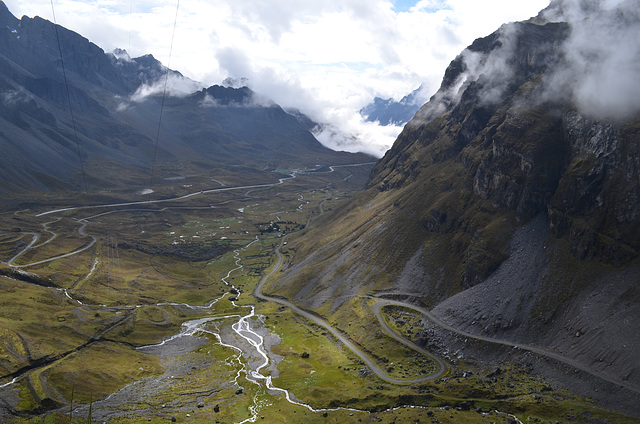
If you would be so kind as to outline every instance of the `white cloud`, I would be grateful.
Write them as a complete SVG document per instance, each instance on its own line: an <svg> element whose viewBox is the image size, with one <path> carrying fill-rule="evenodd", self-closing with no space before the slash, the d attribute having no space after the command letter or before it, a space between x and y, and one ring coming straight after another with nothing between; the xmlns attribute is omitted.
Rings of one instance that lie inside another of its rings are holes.
<svg viewBox="0 0 640 424"><path fill-rule="evenodd" d="M551 76L546 79L546 99L556 100L560 96L570 97L564 100L573 101L578 109L585 114L602 119L623 119L636 115L640 110L640 0L609 0L601 2L580 2L573 0L565 0L560 8L550 11L547 17L552 20L568 20L571 24L571 33L563 48L565 59ZM590 8L592 15L585 19L585 6Z"/></svg>
<svg viewBox="0 0 640 424"><path fill-rule="evenodd" d="M402 129L402 127L390 125L391 126L381 126L372 122L365 122L360 115L351 115L335 120L342 123L340 129L330 124L320 125L312 131L318 140L326 146L334 150L354 152L362 152L370 154L377 157L382 157L389 147L388 143L390 139L395 139Z"/></svg>
<svg viewBox="0 0 640 424"><path fill-rule="evenodd" d="M428 95L436 92L448 63L476 38L487 35L507 21L527 19L549 4L549 0L422 0L405 12L396 13L390 0L219 0L196 0L180 3L170 62L169 55L177 4L175 0L132 1L128 0L59 0L54 3L58 23L80 33L107 51L118 47L126 49L133 58L150 52L166 65L206 85L218 84L228 77L248 77L254 90L267 96L285 107L296 107L318 121L330 123L344 133L343 140L354 140L353 136L360 137L353 145L373 145L378 153L390 146L400 129L373 128L358 117L358 110L371 101L374 96L400 98L422 85ZM6 0L7 7L16 15L40 16L52 20L50 0Z"/></svg>
<svg viewBox="0 0 640 424"><path fill-rule="evenodd" d="M182 97L193 93L200 90L205 87L201 83L193 81L187 78L176 75L170 75L163 77L151 84L142 84L131 97L130 100L137 103L145 101L147 97L161 95L165 93L170 96Z"/></svg>

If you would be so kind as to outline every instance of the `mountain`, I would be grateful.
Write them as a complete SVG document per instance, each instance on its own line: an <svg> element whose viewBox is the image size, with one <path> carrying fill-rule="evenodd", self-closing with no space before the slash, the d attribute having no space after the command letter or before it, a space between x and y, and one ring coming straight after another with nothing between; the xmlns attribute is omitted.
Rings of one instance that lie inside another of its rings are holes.
<svg viewBox="0 0 640 424"><path fill-rule="evenodd" d="M593 2L555 2L530 21L507 24L489 36L474 41L447 68L439 91L418 111L373 170L365 192L348 205L328 213L286 247L292 258L277 282L267 292L280 295L339 324L350 300L363 295L386 295L429 308L439 319L468 333L539 346L555 351L620 384L610 391L628 400L640 391L640 343L629 334L640 334L640 106L625 91L637 92L638 75L635 69L638 45L632 41L640 26L638 1L625 1L610 9ZM590 396L597 396L598 385L582 384ZM620 85L620 95L610 95Z"/></svg>
<svg viewBox="0 0 640 424"><path fill-rule="evenodd" d="M303 119L288 114L279 106L244 87L202 86L167 68L150 55L132 59L123 49L107 53L80 35L38 17L17 19L9 11L4 2L0 2L0 146L2 152L1 191L6 194L38 190L83 189L83 179L93 187L111 186L119 180L128 185L147 179L156 164L168 172L187 168L205 170L213 166L242 165L257 167L300 166L323 164L340 164L371 160L370 156L336 152L322 146L309 131ZM129 170L114 173L108 169Z"/></svg>
<svg viewBox="0 0 640 424"><path fill-rule="evenodd" d="M422 86L402 98L400 101L396 101L392 98L384 99L376 96L373 101L359 111L360 115L364 117L366 121L373 122L378 122L382 125L404 125L410 120L419 109L424 96L424 90Z"/></svg>

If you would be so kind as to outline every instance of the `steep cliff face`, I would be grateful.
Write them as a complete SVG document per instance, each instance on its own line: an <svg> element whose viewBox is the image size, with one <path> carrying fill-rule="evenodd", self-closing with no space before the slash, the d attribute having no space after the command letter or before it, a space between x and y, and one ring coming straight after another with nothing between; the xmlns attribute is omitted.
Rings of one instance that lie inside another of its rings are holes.
<svg viewBox="0 0 640 424"><path fill-rule="evenodd" d="M421 108L373 170L366 190L353 203L318 220L318 227L288 245L296 253L282 277L270 290L330 316L351 297L368 293L403 295L430 307L444 319L464 330L553 347L588 364L597 362L604 348L614 358L607 373L631 380L640 387L640 358L626 350L623 333L640 331L637 316L638 259L640 255L640 133L640 108L632 103L620 117L596 114L610 99L586 82L610 52L606 46L582 45L579 52L574 51L585 26L596 32L598 21L606 22L608 34L638 33L638 23L630 24L637 2L627 1L613 9L601 10L596 3L581 11L578 21L562 22L547 17L561 15L572 2L555 2L538 17L527 22L505 25L493 35L477 40L449 65L439 91ZM618 77L633 91L638 78L622 71ZM576 343L576 333L589 335Z"/></svg>
<svg viewBox="0 0 640 424"><path fill-rule="evenodd" d="M627 263L637 257L640 250L640 173L640 136L638 122L620 125L595 121L572 111L563 116L564 137L570 147L571 155L568 165L548 206L551 230L558 237L568 237L572 255L579 259L597 257L615 264Z"/></svg>
<svg viewBox="0 0 640 424"><path fill-rule="evenodd" d="M578 259L596 257L612 263L628 263L640 252L638 209L638 119L633 117L624 121L591 119L580 112L572 102L560 102L546 94L548 75L564 65L563 43L569 38L570 28L566 23L527 23L510 24L488 37L476 41L449 66L441 88L406 127L394 145L372 172L370 187L376 186L380 191L401 189L418 181L426 183L424 170L450 160L465 167L457 189L473 191L476 203L479 199L489 202L496 213L512 213L517 223L522 224L541 213L549 213L552 232L556 237L569 237L571 253ZM445 205L424 212L422 221L429 231L451 231L465 226L466 220ZM478 281L486 277L486 273L463 276L466 282ZM449 184L453 186L458 177L451 176ZM425 184L425 192L429 193L433 188Z"/></svg>

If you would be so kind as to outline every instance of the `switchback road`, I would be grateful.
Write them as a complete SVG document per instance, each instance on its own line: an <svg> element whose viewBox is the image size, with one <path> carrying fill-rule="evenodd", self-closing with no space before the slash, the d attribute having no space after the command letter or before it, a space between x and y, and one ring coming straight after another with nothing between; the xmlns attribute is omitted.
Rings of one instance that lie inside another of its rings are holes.
<svg viewBox="0 0 640 424"><path fill-rule="evenodd" d="M385 381L395 384L406 385L415 384L440 378L446 372L446 366L441 360L422 348L394 333L383 320L379 313L379 308L376 314L384 331L388 333L391 337L404 344L408 347L428 356L436 365L435 371L430 375L413 379L397 379L392 377L387 374L366 354L359 349L347 336L331 326L327 322L316 315L304 310L288 301L282 298L268 296L262 293L263 287L267 280L280 270L283 262L282 255L280 251L282 244L276 248L277 261L271 272L264 276L256 287L254 294L256 298L277 303L289 307L295 312L301 315L326 329L338 339L356 355L379 377Z"/></svg>

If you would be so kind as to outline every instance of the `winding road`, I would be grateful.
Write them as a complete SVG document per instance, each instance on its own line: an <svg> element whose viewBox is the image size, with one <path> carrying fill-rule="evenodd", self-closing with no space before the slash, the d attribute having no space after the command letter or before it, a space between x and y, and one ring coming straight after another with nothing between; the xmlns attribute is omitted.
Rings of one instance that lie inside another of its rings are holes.
<svg viewBox="0 0 640 424"><path fill-rule="evenodd" d="M370 296L375 302L372 306L374 314L380 323L383 330L391 337L408 347L430 358L437 365L434 374L414 379L397 379L389 376L366 354L359 349L349 338L318 316L302 309L294 304L282 298L268 296L262 293L262 289L267 280L280 270L283 260L280 249L286 238L282 238L281 245L276 248L277 261L271 272L263 277L255 288L254 294L256 298L274 302L286 306L329 331L363 361L379 377L385 381L395 384L414 384L439 378L446 372L446 366L443 361L426 350L397 334L387 325L382 316L381 310L386 306L398 306L411 309L423 315L439 328L470 339L501 345L524 350L558 361L610 383L623 387L636 393L640 393L638 388L591 369L577 361L550 350L535 346L498 339L469 333L452 326L443 321L427 310L413 304ZM178 201L202 194L233 190L269 188L282 184L286 181L295 178L297 173L329 173L340 167L362 166L367 164L331 165L328 171L313 170L309 171L292 171L287 178L281 178L274 183L217 188L195 192L183 196L167 199L88 206L72 207L47 211L36 215L38 217L66 211L94 208L107 208ZM13 262L31 248L34 248L41 236L36 233L24 233L33 236L30 244L6 263L10 266L18 268L39 264L74 255L90 248L98 240L93 236L91 242L80 249L63 255L24 265L14 265ZM84 229L87 224L87 218L81 221L82 225L78 230L80 234L87 236ZM42 244L46 244L56 235L45 227L45 231L53 234L52 238ZM320 213L324 212L320 204Z"/></svg>
<svg viewBox="0 0 640 424"><path fill-rule="evenodd" d="M558 361L597 378L627 389L636 393L640 393L639 389L624 382L615 379L605 374L593 370L581 363L558 353L541 347L498 339L470 333L452 326L443 321L426 309L412 304L393 300L370 297L378 300L374 306L374 311L379 320L382 320L379 312L381 308L388 305L409 308L423 315L438 327L450 332L471 339L496 344L527 351Z"/></svg>
<svg viewBox="0 0 640 424"><path fill-rule="evenodd" d="M413 379L397 379L390 376L383 371L368 355L363 352L345 335L334 328L325 321L316 315L304 310L290 302L284 299L265 295L262 292L263 287L267 280L280 270L283 263L282 255L280 249L284 242L284 239L276 249L277 260L275 265L271 271L260 280L253 293L256 298L277 303L289 307L294 311L329 331L356 355L380 378L387 382L402 385L407 385L420 383L440 378L446 371L446 365L438 358L426 350L399 336L390 329L380 314L379 308L376 310L374 305L374 311L383 328L391 337L422 354L427 356L435 362L436 368L435 372L430 375Z"/></svg>
<svg viewBox="0 0 640 424"><path fill-rule="evenodd" d="M377 365L374 360L354 344L348 336L333 327L319 316L303 309L283 298L268 296L262 292L265 283L281 269L284 261L280 250L287 237L283 237L280 244L275 251L277 259L270 272L262 277L253 293L256 298L277 303L290 308L295 312L327 330L364 362L374 374L386 382L401 385L412 385L441 378L447 372L447 366L442 360L428 351L394 332L386 323L382 314L382 309L387 306L397 306L411 309L423 315L439 328L470 339L521 349L558 361L608 382L638 393L638 389L599 372L595 372L579 362L543 348L472 334L449 325L424 308L408 303L371 296L366 296L373 301L372 309L384 332L397 341L431 359L436 367L432 374L411 379L398 379L390 376ZM234 326L233 330L255 348L264 360L256 370L251 370L248 374L256 380L264 380L269 389L284 392L289 402L304 406L315 412L326 410L315 410L308 405L291 400L288 391L272 386L271 377L262 376L259 372L268 362L267 355L263 348L263 337L250 328L249 319L255 316L255 310L251 306L251 312L244 316L233 315L240 319ZM202 194L222 191L267 188L282 184L289 179L296 178L296 170L286 178L280 178L277 183L218 188L196 192L175 198L101 205L63 208L40 213L38 217L66 211L95 208L108 208L178 201ZM96 243L97 239L92 236L92 241L78 250L62 255L26 265L14 265L13 262L30 249L35 247L40 238L40 233L24 233L33 236L30 244L6 263L16 268L34 265L59 259L77 254L90 248ZM204 331L200 325L205 321L196 320L198 325L184 329L182 334L194 334L198 331ZM82 224L78 231L82 235L89 236L83 232L90 218L79 220ZM365 164L330 166L328 171L311 171L314 172L333 172L336 167L360 166ZM11 381L3 384L0 388L8 386L18 381L17 377ZM45 231L51 233L53 237L41 244L46 244L57 236L45 227ZM216 299L203 308L211 307L218 299ZM312 219L309 215L307 227ZM231 273L239 268L229 271L228 278ZM319 206L322 215L322 202ZM208 320L220 319L220 316Z"/></svg>
<svg viewBox="0 0 640 424"><path fill-rule="evenodd" d="M14 261L21 256L30 249L36 244L40 237L40 234L31 232L24 232L20 234L29 235L33 237L31 242L23 249L14 256L7 261L7 265L11 266L12 267L20 267L18 266L12 265Z"/></svg>
<svg viewBox="0 0 640 424"><path fill-rule="evenodd" d="M28 251L29 249L42 246L48 243L58 236L57 234L48 230L47 231L54 235L45 242L37 246L34 246L41 236L36 233L22 233L25 234L33 235L33 239L30 244L12 258L7 261L7 265L14 268L24 268L45 263L72 256L85 251L92 247L98 240L95 236L90 236L84 232L84 229L88 223L85 219L78 221L82 223L82 224L78 230L78 233L83 236L89 237L93 240L81 248L65 254L34 262L28 264L18 265L13 264L14 261ZM43 225L45 228L48 223Z"/></svg>
<svg viewBox="0 0 640 424"><path fill-rule="evenodd" d="M177 201L187 199L194 196L217 192L238 190L262 188L270 188L274 186L282 184L287 180L296 178L296 172L292 172L288 178L280 178L279 182L275 183L252 185L243 186L225 187L220 188L203 190L172 198L154 200L108 204L85 206L63 208L44 212L36 215L36 217L46 216L46 215L69 211L76 210L99 208L106 208L126 206L130 206L161 203Z"/></svg>
<svg viewBox="0 0 640 424"><path fill-rule="evenodd" d="M262 289L267 280L281 268L283 262L280 250L281 245L276 249L277 261L271 272L263 277L255 289L254 296L260 299L275 302L288 307L331 332L336 337L366 363L377 376L386 381L395 384L414 384L439 378L446 372L446 366L442 360L431 353L394 332L386 323L380 311L386 306L395 306L409 308L423 315L439 328L469 339L506 346L511 348L524 350L565 364L599 379L622 387L635 393L640 393L638 388L600 372L594 371L578 361L541 347L473 334L452 326L443 321L426 309L412 304L394 300L380 298L372 296L366 296L375 300L373 311L381 326L388 335L408 347L430 358L437 366L436 371L431 375L421 378L406 380L400 380L390 377L381 369L364 353L359 349L344 335L318 316L306 311L284 299L266 295L262 293Z"/></svg>

